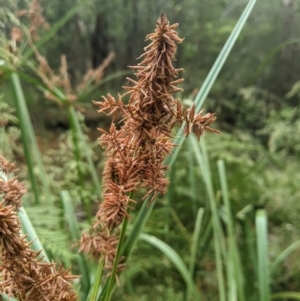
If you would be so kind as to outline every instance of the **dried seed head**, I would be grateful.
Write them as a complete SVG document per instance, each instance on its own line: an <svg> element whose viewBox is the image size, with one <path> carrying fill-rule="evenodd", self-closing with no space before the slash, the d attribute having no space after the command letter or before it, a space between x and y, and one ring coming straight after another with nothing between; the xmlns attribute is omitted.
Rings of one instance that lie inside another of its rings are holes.
<svg viewBox="0 0 300 301"><path fill-rule="evenodd" d="M131 66L135 73L136 80L128 78L129 85L123 87L126 93L116 99L110 94L101 101L93 102L98 108L98 112L110 115L122 114L123 126L119 129L115 126L114 119L108 132L99 128L101 135L99 139L100 145L104 148L107 157L103 175L103 201L100 205L95 226L92 230L89 239L83 238L83 246L81 250L90 251L95 254L95 237L99 238L98 245L105 242L109 238L101 236L104 230L108 237L115 235L117 227L125 218L129 218L128 209L136 202L131 199L132 193L141 187L145 192L142 199L150 198L149 204L161 193L165 193L169 182L165 177L165 172L168 168L164 163L166 156L170 155L174 146L172 142L173 134L172 130L176 124L186 122L185 131L186 137L192 130L199 138L205 132L218 132L208 126L215 121L215 115L209 113L203 116L195 112L195 106L185 111L179 100L173 98L173 94L183 89L176 86L184 81L177 76L182 69L176 69L173 65L177 48L177 44L182 42L176 31L177 24L170 25L166 16L163 12L157 20L155 32L146 37L152 42L144 48L145 52L141 57L142 61L136 66ZM128 103L123 103L122 98L126 95L130 96ZM102 251L102 256L108 251ZM97 233L99 226L102 230ZM107 257L109 262L113 262Z"/></svg>

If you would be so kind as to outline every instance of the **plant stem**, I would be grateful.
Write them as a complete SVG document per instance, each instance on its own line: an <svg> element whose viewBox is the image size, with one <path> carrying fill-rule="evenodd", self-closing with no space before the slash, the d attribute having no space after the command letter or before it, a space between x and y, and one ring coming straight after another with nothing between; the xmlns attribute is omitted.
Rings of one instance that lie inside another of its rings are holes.
<svg viewBox="0 0 300 301"><path fill-rule="evenodd" d="M104 259L102 256L99 261L99 262L96 275L95 280L92 287L92 292L88 300L89 301L96 301L97 299L99 289L102 276L103 272L104 263Z"/></svg>
<svg viewBox="0 0 300 301"><path fill-rule="evenodd" d="M117 248L116 256L114 262L113 267L109 280L108 285L105 296L104 301L109 301L112 293L113 291L113 285L115 278L117 270L117 268L119 260L123 246L124 239L128 223L128 219L126 217L123 222L119 240ZM130 210L129 207L127 211L129 214Z"/></svg>
<svg viewBox="0 0 300 301"><path fill-rule="evenodd" d="M27 117L28 112L27 110L26 103L23 92L18 75L16 73L12 73L11 78L15 94L16 100L16 106L19 122L20 124L21 136L24 152L28 169L30 181L35 200L35 204L39 204L40 202L37 180L34 173L34 165L33 160L31 154L29 126L30 128L29 121Z"/></svg>

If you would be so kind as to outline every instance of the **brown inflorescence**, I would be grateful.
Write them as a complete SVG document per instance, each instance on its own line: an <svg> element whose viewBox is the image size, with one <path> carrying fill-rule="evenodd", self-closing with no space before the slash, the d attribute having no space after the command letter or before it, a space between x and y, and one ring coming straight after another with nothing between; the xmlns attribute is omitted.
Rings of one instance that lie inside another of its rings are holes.
<svg viewBox="0 0 300 301"><path fill-rule="evenodd" d="M20 183L16 177L10 179L10 173L16 171L14 164L9 163L4 157L0 155L0 252L0 294L4 293L17 298L21 301L42 300L49 301L47 300L73 301L77 300L77 296L70 282L77 277L70 274L70 270L66 270L60 265L56 266L56 263L48 263L44 262L40 255L41 252L36 252L29 248L30 243L26 242L26 236L20 236L21 227L16 211L21 205L21 199L26 190L22 183Z"/></svg>
<svg viewBox="0 0 300 301"><path fill-rule="evenodd" d="M89 237L95 243L95 237L99 238L98 244L101 244L101 237L104 232L115 236L115 231L125 218L129 218L129 209L137 202L131 198L133 194L138 188L144 188L145 192L142 200L150 197L149 204L161 193L165 193L169 182L165 177L165 173L168 168L164 163L166 156L170 155L174 146L172 142L174 126L185 122L184 133L187 137L192 131L199 139L206 132L220 132L209 125L216 120L215 114L208 113L204 115L195 112L195 105L185 110L179 99L175 99L172 95L183 90L176 85L183 82L183 78L178 78L178 74L183 69L177 69L171 64L175 59L177 44L183 42L175 30L178 24L169 25L166 15L162 13L157 22L155 32L146 36L151 42L145 49L145 53L140 57L144 59L136 66L131 66L135 73L136 79L127 78L131 85L124 87L126 93L115 98L109 94L100 101L93 101L99 108L98 112L113 116L112 123L108 132L101 129L100 145L104 148L107 157L103 175L103 201L100 205L95 226ZM93 250L92 244L82 238L81 249L86 251ZM119 130L115 124L116 117L119 113L122 117L123 125ZM129 101L126 105L122 99L125 95L129 95ZM109 249L110 254L114 254L112 245ZM101 254L105 256L106 250Z"/></svg>
<svg viewBox="0 0 300 301"><path fill-rule="evenodd" d="M48 29L51 27L45 19L42 13L43 12L43 8L41 7L40 2L39 0L34 0L30 3L30 7L27 11L26 9L18 11L16 14L17 17L25 16L29 19L30 23L29 28L29 32L32 39L32 40L36 40L40 38L38 32L40 28Z"/></svg>

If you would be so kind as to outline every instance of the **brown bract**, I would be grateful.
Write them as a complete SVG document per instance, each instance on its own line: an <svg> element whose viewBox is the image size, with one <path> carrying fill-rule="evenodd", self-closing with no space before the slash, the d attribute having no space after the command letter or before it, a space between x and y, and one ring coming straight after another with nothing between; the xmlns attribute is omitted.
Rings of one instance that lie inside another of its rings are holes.
<svg viewBox="0 0 300 301"><path fill-rule="evenodd" d="M184 132L186 137L193 131L199 139L206 132L219 132L209 126L217 119L214 114L208 113L204 115L195 113L195 107L185 110L179 100L174 98L174 94L183 90L177 85L183 82L183 78L178 78L179 73L183 69L176 69L173 65L177 48L177 44L183 42L175 30L178 24L169 25L166 15L162 13L157 22L155 32L146 37L152 42L144 48L145 52L141 57L142 61L136 66L131 66L135 73L136 79L127 78L130 85L123 87L126 91L123 95L119 95L116 100L110 93L100 101L93 101L98 107L98 112L113 116L112 122L109 132L99 128L101 135L99 139L100 144L104 149L107 157L103 177L103 200L97 214L97 224L102 226L100 232L93 231L92 238L101 237L101 231L109 231L110 235L125 218L129 218L129 210L136 201L132 200L133 192L142 187L144 192L143 200L150 196L149 204L161 193L165 193L169 182L165 177L165 173L168 168L164 163L166 156L170 155L174 146L172 142L173 136L173 129L176 124L180 125L185 122ZM118 130L115 124L115 118L118 114L122 116L123 126ZM127 104L122 101L125 95L130 96Z"/></svg>

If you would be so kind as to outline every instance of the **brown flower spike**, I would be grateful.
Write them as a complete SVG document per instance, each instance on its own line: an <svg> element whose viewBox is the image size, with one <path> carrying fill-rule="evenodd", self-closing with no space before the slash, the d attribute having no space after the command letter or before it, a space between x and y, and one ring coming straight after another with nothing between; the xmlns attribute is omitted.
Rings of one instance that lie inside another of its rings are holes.
<svg viewBox="0 0 300 301"><path fill-rule="evenodd" d="M97 221L92 237L99 237L103 234L96 232L99 226L101 231L109 229L110 233L122 222L124 218L129 218L128 210L136 201L131 199L132 193L141 187L146 189L143 200L151 195L150 204L158 194L166 192L168 181L165 177L165 171L169 168L163 164L166 156L170 154L174 146L172 142L173 135L172 130L176 124L180 125L185 121L185 137L193 131L199 139L205 132L219 132L209 126L217 119L214 114L208 113L203 116L195 113L195 105L189 109L185 110L179 100L172 97L175 93L183 90L176 86L184 81L177 74L183 69L177 69L171 64L175 59L177 44L182 42L175 30L178 24L169 25L166 16L163 12L157 22L155 32L146 36L151 42L145 49L145 53L140 57L144 59L136 66L130 66L135 72L136 80L127 78L132 85L123 87L127 92L116 99L110 94L101 101L93 103L99 107L98 112L115 116L120 113L123 117L124 125L118 130L113 119L109 132L99 129L102 135L99 139L101 145L105 150L107 157L103 177L104 190L102 203L97 214ZM129 103L125 104L122 99L125 95L129 95Z"/></svg>
<svg viewBox="0 0 300 301"><path fill-rule="evenodd" d="M21 205L21 198L26 192L25 186L15 178L10 179L10 173L15 171L15 166L7 161L0 154L0 253L0 294L4 293L17 298L21 301L42 300L77 301L77 296L70 283L74 279L78 276L72 276L69 270L65 270L61 265L57 266L53 263L45 263L40 256L40 252L36 252L30 249L30 243L26 242L26 236L21 236L20 233L21 226L16 211Z"/></svg>

